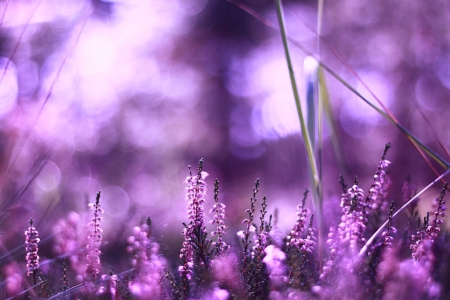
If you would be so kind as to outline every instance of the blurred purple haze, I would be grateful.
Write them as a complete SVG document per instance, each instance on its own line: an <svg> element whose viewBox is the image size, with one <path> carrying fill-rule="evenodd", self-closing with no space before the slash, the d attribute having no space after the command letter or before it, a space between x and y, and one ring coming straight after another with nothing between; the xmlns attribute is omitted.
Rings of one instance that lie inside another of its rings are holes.
<svg viewBox="0 0 450 300"><path fill-rule="evenodd" d="M233 241L249 202L253 180L261 178L261 193L268 195L269 213L278 207L281 217L278 225L285 231L295 222L295 207L301 200L304 188L309 187L306 158L280 38L275 32L233 4L223 1L192 0L138 1L23 0L0 2L0 16L4 14L0 35L1 77L0 92L2 215L0 219L3 250L12 249L20 241L15 233L24 230L30 217L35 220L42 237L50 235L52 226L71 211L82 213L100 189L105 213L105 240L124 242L127 232L145 216L150 216L167 255L177 253L182 240L181 223L187 219L184 180L188 173L187 165L195 166L203 156L208 177L210 209L214 177L221 182L221 199L227 204L228 240ZM429 119L441 142L448 146L449 135L450 57L450 7L443 1L370 2L365 0L325 1L323 40L342 56L393 112L400 122L439 154L444 155L423 115ZM394 145L388 155L393 183L392 200L400 199L401 186L409 174L419 187L434 179L432 171L400 132L333 78L328 76L330 99L344 155L343 168L339 168L330 141L330 132L325 124L324 145L324 208L331 224L338 210L340 187L336 181L341 172L349 183L356 174L362 186L368 188L386 141ZM290 37L314 51L318 38L305 24L316 28L317 4L313 1L285 1L285 9ZM322 59L364 95L373 99L327 47L323 46ZM249 1L242 1L276 24L275 8L272 1ZM302 83L302 64L306 55L291 45L297 76ZM437 187L427 195L433 197L439 193Z"/></svg>

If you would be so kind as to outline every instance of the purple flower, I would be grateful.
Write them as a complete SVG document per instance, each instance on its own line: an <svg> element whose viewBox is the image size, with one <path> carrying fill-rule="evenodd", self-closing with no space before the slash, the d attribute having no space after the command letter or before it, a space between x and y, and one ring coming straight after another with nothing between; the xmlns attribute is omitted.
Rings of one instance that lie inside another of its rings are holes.
<svg viewBox="0 0 450 300"><path fill-rule="evenodd" d="M273 245L269 245L264 250L266 255L263 260L267 267L269 274L270 281L272 290L277 290L282 288L288 281L287 272L287 268L285 264L286 254L277 247Z"/></svg>
<svg viewBox="0 0 450 300"><path fill-rule="evenodd" d="M375 209L379 209L384 213L387 209L387 203L384 201L386 198L388 190L391 184L390 177L386 173L385 169L390 165L390 161L386 160L385 157L389 148L391 147L390 143L387 143L380 161L375 174L373 180L371 187L367 195L366 201L370 208Z"/></svg>
<svg viewBox="0 0 450 300"><path fill-rule="evenodd" d="M30 219L29 224L30 224L27 231L24 232L26 237L25 242L25 246L27 266L27 275L29 276L33 274L39 267L38 244L40 240L38 236L38 232L33 225L33 221L34 220Z"/></svg>
<svg viewBox="0 0 450 300"><path fill-rule="evenodd" d="M342 195L341 206L343 213L340 219L340 222L338 226L339 248L344 249L348 246L351 253L355 254L360 250L360 246L365 242L363 235L366 225L367 220L364 215L364 209L366 206L364 199L364 192L355 184L346 193Z"/></svg>
<svg viewBox="0 0 450 300"><path fill-rule="evenodd" d="M159 244L151 240L150 235L151 228L150 226L151 222L149 217L147 222L133 228L134 235L129 237L128 240L129 245L127 248L128 252L133 254L132 264L135 269L136 277L130 285L130 289L134 295L141 298L146 297L157 297L161 291L161 287L159 283L164 263L159 254Z"/></svg>
<svg viewBox="0 0 450 300"><path fill-rule="evenodd" d="M214 195L215 203L213 207L209 212L214 214L213 220L211 220L211 224L217 224L216 230L211 232L211 236L217 235L217 241L211 244L216 247L216 253L219 254L228 248L228 245L223 241L223 237L226 233L226 229L227 227L224 222L225 216L225 210L226 206L222 203L220 203L218 198L219 190L219 182L216 178L215 183Z"/></svg>
<svg viewBox="0 0 450 300"><path fill-rule="evenodd" d="M85 275L86 280L91 281L98 278L100 263L100 257L101 251L99 250L102 240L103 231L100 227L100 223L103 219L99 215L104 212L100 207L100 203L99 203L101 192L99 191L96 197L96 204L88 204L94 211L94 216L89 224L92 229L92 233L88 236L91 240L90 244L86 246L88 251L87 259L87 263Z"/></svg>
<svg viewBox="0 0 450 300"><path fill-rule="evenodd" d="M412 236L413 243L409 246L412 250L412 256L415 260L419 260L423 257L428 257L428 260L430 260L431 252L430 248L438 236L440 229L439 225L443 223L442 217L445 217L445 211L446 209L445 202L443 199L448 185L449 184L445 183L441 191L439 198L435 200L436 204L434 205L436 209L434 213L434 218L429 225L429 213L427 213L427 217L424 218L423 228L418 228L416 235Z"/></svg>

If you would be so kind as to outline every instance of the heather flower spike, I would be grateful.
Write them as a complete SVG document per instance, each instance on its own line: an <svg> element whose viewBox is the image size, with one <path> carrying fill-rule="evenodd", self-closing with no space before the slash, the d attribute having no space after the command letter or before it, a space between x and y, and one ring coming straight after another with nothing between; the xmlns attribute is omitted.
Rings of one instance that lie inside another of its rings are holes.
<svg viewBox="0 0 450 300"><path fill-rule="evenodd" d="M90 204L90 205L94 211L94 216L89 224L92 229L92 233L88 236L91 240L90 244L87 247L88 252L87 259L87 263L86 270L85 274L86 280L91 281L98 278L100 263L100 253L101 255L100 247L102 240L103 231L100 227L100 222L102 221L102 217L99 215L104 212L100 207L99 199L100 200L101 193L100 190L97 194L95 204Z"/></svg>
<svg viewBox="0 0 450 300"><path fill-rule="evenodd" d="M309 190L305 188L302 204L297 206L297 220L286 239L287 240L286 245L287 246L293 245L294 246L300 247L303 232L305 232L307 228L307 219L310 213L309 209L305 209L305 203Z"/></svg>
<svg viewBox="0 0 450 300"><path fill-rule="evenodd" d="M243 251L244 261L246 261L248 254L248 249L249 245L251 242L251 240L249 240L250 232L254 232L253 224L252 226L253 221L255 208L255 204L257 200L256 197L259 190L259 186L260 182L258 178L255 182L255 186L253 188L253 194L251 198L250 199L250 209L245 210L248 214L248 219L244 219L241 223L246 223L246 227L245 231L239 232L238 231L238 236L242 238L241 239L243 244Z"/></svg>
<svg viewBox="0 0 450 300"><path fill-rule="evenodd" d="M33 225L33 220L30 218L28 230L24 232L26 237L25 246L27 266L27 275L29 276L33 274L34 277L36 271L39 267L38 244L40 240L38 232Z"/></svg>
<svg viewBox="0 0 450 300"><path fill-rule="evenodd" d="M224 224L225 214L225 210L226 206L222 203L219 203L219 181L216 179L215 181L214 196L215 203L213 207L209 212L214 214L213 220L211 220L211 224L216 224L216 230L211 232L211 236L217 235L217 241L212 243L216 250L216 254L220 254L229 247L223 240L223 235L225 235L227 226Z"/></svg>
<svg viewBox="0 0 450 300"><path fill-rule="evenodd" d="M68 261L66 256L63 261L62 268L62 272L61 277L62 285L61 289L62 291L66 291L68 288L68 276L67 272L68 268Z"/></svg>
<svg viewBox="0 0 450 300"><path fill-rule="evenodd" d="M442 189L439 197L436 201L436 211L433 213L434 217L430 223L430 216L429 212L424 219L422 230L420 227L420 220L419 218L417 234L413 238L413 242L410 247L412 250L412 256L415 260L419 260L423 257L427 256L431 250L430 247L436 240L441 229L440 229L439 225L443 224L443 220L440 218L445 217L445 211L446 209L444 198L448 183L445 183Z"/></svg>
<svg viewBox="0 0 450 300"><path fill-rule="evenodd" d="M373 181L366 198L367 207L374 209L379 209L379 212L382 213L387 209L387 203L384 201L387 195L388 190L390 185L390 179L387 175L385 169L390 165L390 161L386 160L386 156L387 152L392 145L388 142L385 146L382 156L373 179Z"/></svg>
<svg viewBox="0 0 450 300"><path fill-rule="evenodd" d="M250 208L245 211L248 213L248 219L244 219L242 223L246 223L246 230L238 232L238 236L240 237L243 244L242 260L240 266L241 275L245 286L246 296L249 299L263 299L267 298L269 285L268 274L266 266L263 260L266 254L265 251L268 241L269 233L271 225L266 222L264 218L267 213L267 200L265 195L262 200L262 204L259 229L253 225L256 199L260 182L258 178L253 189L253 194L250 200ZM251 242L250 237L250 232L255 232L255 246L252 247L251 253L249 253L249 246Z"/></svg>
<svg viewBox="0 0 450 300"><path fill-rule="evenodd" d="M391 247L393 240L393 236L391 235L395 234L396 230L396 228L392 226L392 218L394 211L394 202L392 201L390 205L389 210L388 224L385 232L383 232L382 236L384 237L383 246L389 248Z"/></svg>

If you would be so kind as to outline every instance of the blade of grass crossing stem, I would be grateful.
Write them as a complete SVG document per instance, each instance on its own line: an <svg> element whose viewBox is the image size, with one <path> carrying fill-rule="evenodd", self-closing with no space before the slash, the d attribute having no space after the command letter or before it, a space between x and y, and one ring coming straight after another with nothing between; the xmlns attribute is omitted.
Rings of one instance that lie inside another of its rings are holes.
<svg viewBox="0 0 450 300"><path fill-rule="evenodd" d="M427 190L436 183L450 173L450 169L449 169L438 177L432 182L418 193L406 203L398 210L392 215L392 219L394 218L402 211ZM356 260L357 261L367 250L370 245L374 240L388 224L389 220L386 220L384 224L380 226L376 232L369 238L364 246L360 251Z"/></svg>
<svg viewBox="0 0 450 300"><path fill-rule="evenodd" d="M277 14L284 51L288 67L291 84L294 96L302 134L307 153L310 176L314 179L311 183L313 192L313 201L316 212L317 218L319 236L318 241L319 255L321 255L322 249L322 233L323 229L322 222L322 213L321 186L319 180L313 147L309 135L304 119L298 91L288 46L288 41L285 29L283 10L281 0L275 0Z"/></svg>
<svg viewBox="0 0 450 300"><path fill-rule="evenodd" d="M437 162L442 166L446 168L450 168L450 164L421 142L395 120L391 118L386 114L382 113L382 116L402 131L407 137L409 139L417 143L418 147L419 147L433 158ZM282 35L281 31L279 30L269 21L256 12L245 5L234 0L226 0L236 5L244 10L281 35ZM324 69L331 75L341 82L348 88L355 93L356 89L346 82L330 68L324 63L320 60L318 60L320 66ZM314 54L305 47L298 42L288 39L292 43L307 55L314 56ZM371 102L364 98L361 94L357 93L358 98L359 97L367 103L373 108L376 108ZM379 108L374 109L378 112L380 112Z"/></svg>

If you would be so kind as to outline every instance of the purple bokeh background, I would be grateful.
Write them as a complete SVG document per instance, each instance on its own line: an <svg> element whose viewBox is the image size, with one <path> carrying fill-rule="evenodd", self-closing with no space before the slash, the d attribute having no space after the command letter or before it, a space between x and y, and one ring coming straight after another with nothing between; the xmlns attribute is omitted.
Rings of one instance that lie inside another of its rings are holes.
<svg viewBox="0 0 450 300"><path fill-rule="evenodd" d="M147 216L152 217L163 255L177 255L182 240L181 223L186 220L185 179L190 164L195 168L199 159L204 157L211 202L205 208L211 208L214 177L221 182L220 197L227 206L228 240L233 242L249 203L254 179L261 178L261 195L268 195L269 212L279 209L279 225L284 231L292 226L305 187L309 187L306 157L280 37L264 24L233 4L223 1L192 0L138 1L25 0L0 2L0 16L4 15L0 33L0 116L1 252L5 253L23 243L22 233L31 216L44 239L51 235L53 225L72 211L87 212L86 202L93 202L97 191L102 190L102 204L105 211L105 240L111 244L124 242L131 227ZM449 161L438 142L449 147L450 47L450 7L447 1L386 1L347 0L324 2L322 60L373 102L372 97L331 51L339 53L392 112L401 123L427 145ZM409 175L420 189L436 176L400 131L361 101L340 83L326 74L331 105L344 157L338 162L332 147L329 126L325 123L323 169L324 210L330 224L334 223L341 189L337 182L341 172L349 184L356 174L363 188L368 189L386 141L393 144L388 156L393 183L391 197L397 204L401 204L401 186ZM317 36L309 27L316 28L318 4L314 1L284 1L289 37L315 52ZM273 1L242 1L273 23L277 23ZM304 101L303 51L291 45L296 73ZM441 186L435 186L424 198L436 197Z"/></svg>

